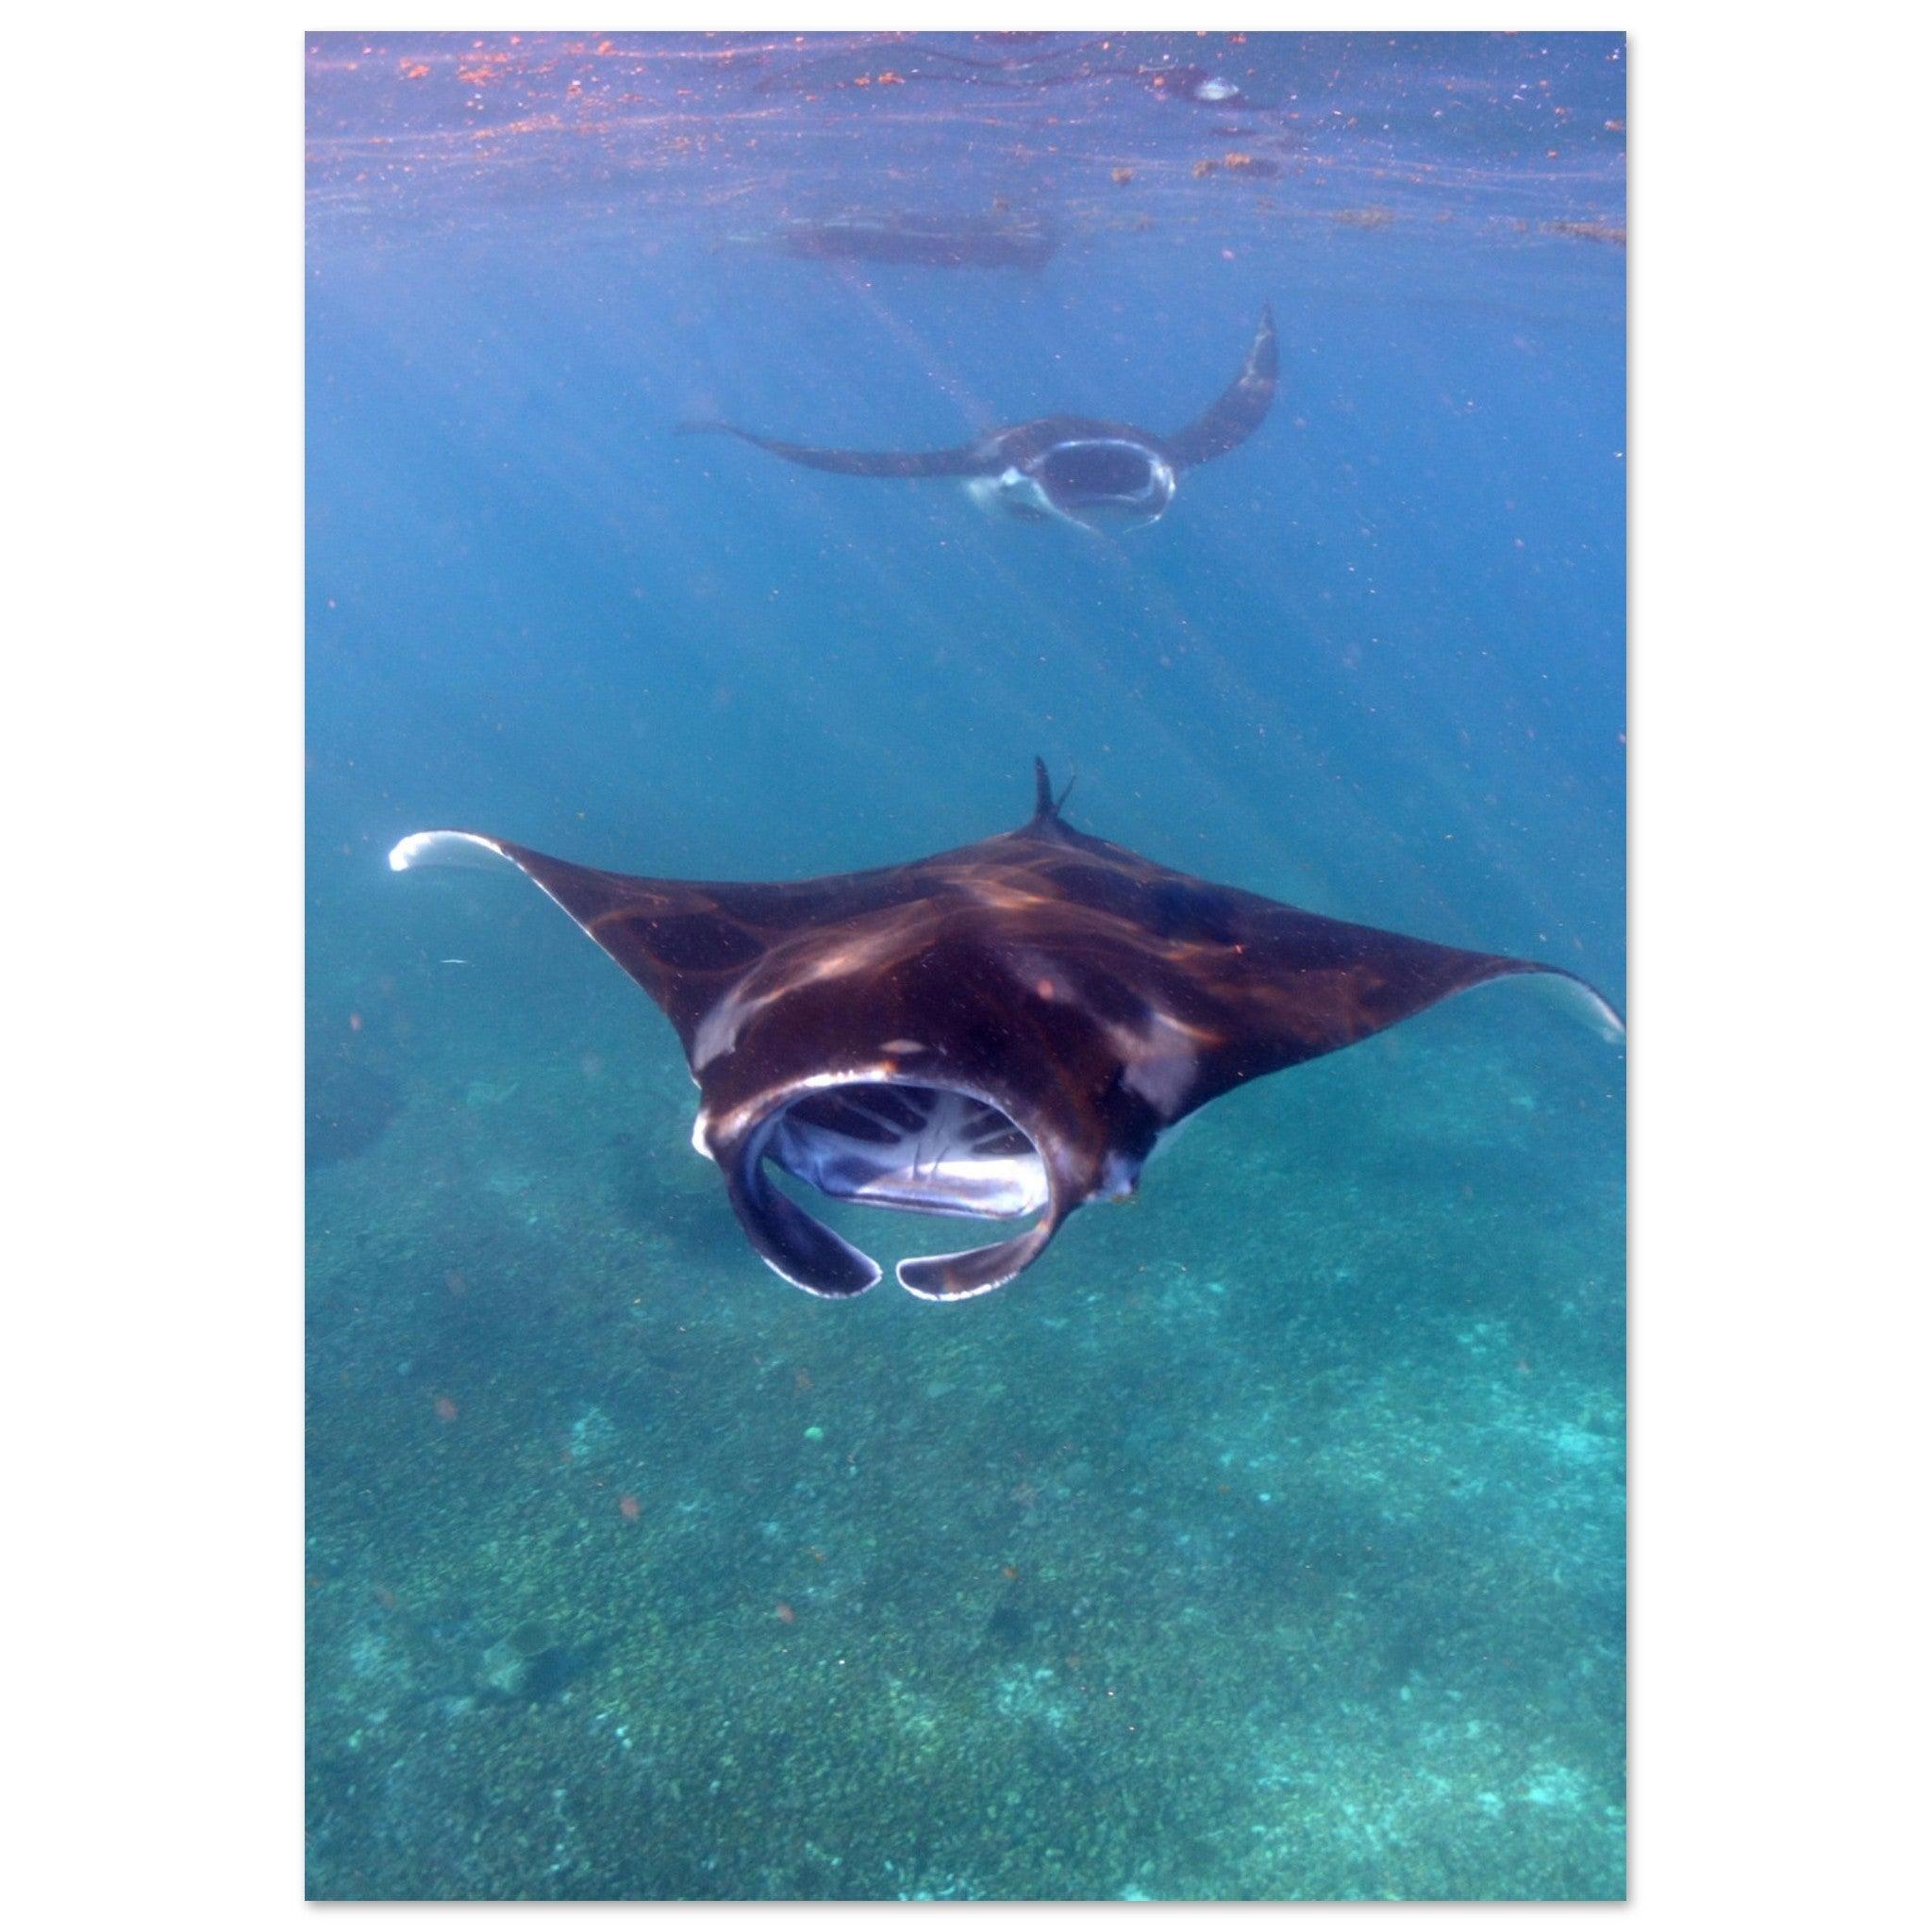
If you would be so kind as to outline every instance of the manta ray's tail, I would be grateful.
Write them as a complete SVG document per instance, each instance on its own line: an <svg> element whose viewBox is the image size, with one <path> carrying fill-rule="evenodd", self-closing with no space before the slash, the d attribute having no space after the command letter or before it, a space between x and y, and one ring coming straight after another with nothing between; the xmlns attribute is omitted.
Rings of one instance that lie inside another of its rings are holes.
<svg viewBox="0 0 1932 1932"><path fill-rule="evenodd" d="M1053 791L1047 769L1042 758L1036 755L1034 761L1036 784L1036 800L1032 824L1059 820L1061 811L1076 782L1076 777L1071 777L1057 796Z"/></svg>

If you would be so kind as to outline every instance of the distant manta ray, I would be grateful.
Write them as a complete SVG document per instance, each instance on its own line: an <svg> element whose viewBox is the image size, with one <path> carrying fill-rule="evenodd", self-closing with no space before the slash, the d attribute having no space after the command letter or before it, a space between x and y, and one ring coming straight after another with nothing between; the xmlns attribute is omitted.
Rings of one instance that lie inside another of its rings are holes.
<svg viewBox="0 0 1932 1932"><path fill-rule="evenodd" d="M1041 1254L1068 1215L1088 1200L1129 1196L1160 1136L1196 1109L1243 1083L1355 1043L1451 994L1504 975L1546 974L1614 1039L1624 1024L1599 993L1563 968L1452 948L1308 913L1253 893L1195 879L1070 827L1037 759L1035 812L1022 828L912 863L793 883L695 883L592 871L478 833L430 830L405 838L389 856L397 872L438 861L508 861L540 885L658 1005L675 1027L701 1094L692 1144L721 1168L732 1205L755 1251L784 1279L819 1296L853 1296L879 1281L880 1268L772 1183L767 1164L838 1199L928 1213L1039 1221L1028 1231L986 1246L900 1262L897 1279L916 1296L951 1301L1003 1286Z"/></svg>
<svg viewBox="0 0 1932 1932"><path fill-rule="evenodd" d="M730 435L794 463L841 475L895 478L952 476L965 478L968 491L986 508L996 505L1024 519L1056 518L1091 531L1095 517L1130 519L1137 527L1158 521L1174 500L1180 473L1228 453L1251 436L1269 412L1278 382L1278 349L1271 307L1264 313L1241 374L1205 413L1179 433L1164 437L1114 422L1074 416L1051 416L991 431L969 443L941 450L904 452L822 449L776 440L719 421L686 421L676 425L678 432Z"/></svg>

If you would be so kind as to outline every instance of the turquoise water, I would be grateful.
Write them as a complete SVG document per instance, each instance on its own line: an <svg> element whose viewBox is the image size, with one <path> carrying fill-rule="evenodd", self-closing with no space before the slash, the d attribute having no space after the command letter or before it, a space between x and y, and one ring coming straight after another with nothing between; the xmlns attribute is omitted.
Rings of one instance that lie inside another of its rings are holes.
<svg viewBox="0 0 1932 1932"><path fill-rule="evenodd" d="M1566 966L1624 997L1624 88L1617 36L818 40L318 36L308 47L308 1888L316 1897L1609 1898L1624 1890L1623 1054L1507 981L1213 1104L1160 1156L1132 1204L1091 1206L1009 1287L951 1307L882 1288L840 1304L795 1292L759 1265L689 1136L695 1095L670 1026L543 896L508 874L392 874L389 846L421 826L466 825L613 871L778 879L896 862L1023 824L1036 752L1075 783L1070 821L1175 866L1333 915ZM828 476L672 425L716 415L805 443L924 448L1056 411L1178 429L1233 377L1266 302L1281 335L1279 400L1249 443L1184 477L1164 521L1117 536L987 515L953 483ZM769 244L784 222L866 210L986 214L1040 215L1058 245L1037 271L799 258ZM827 1216L887 1260L952 1244L945 1224L836 1208ZM1184 92L1188 71L1241 88L1219 102Z"/></svg>

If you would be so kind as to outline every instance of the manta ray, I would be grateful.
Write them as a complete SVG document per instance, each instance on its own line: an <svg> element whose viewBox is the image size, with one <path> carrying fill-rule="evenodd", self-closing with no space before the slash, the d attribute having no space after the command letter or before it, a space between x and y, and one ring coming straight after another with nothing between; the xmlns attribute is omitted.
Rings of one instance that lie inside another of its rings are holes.
<svg viewBox="0 0 1932 1932"><path fill-rule="evenodd" d="M724 421L688 421L676 425L677 432L730 435L796 464L842 475L891 478L960 477L976 502L1028 519L1054 518L1091 532L1096 518L1128 520L1136 528L1160 520L1174 500L1180 473L1232 451L1257 430L1272 407L1277 384L1278 352L1272 308L1266 308L1240 375L1198 419L1174 435L1160 436L1115 422L1068 415L1042 418L994 430L964 444L939 450L906 452L825 449L766 438Z"/></svg>
<svg viewBox="0 0 1932 1932"><path fill-rule="evenodd" d="M421 831L400 841L389 857L396 872L437 862L506 862L532 879L643 989L675 1025L701 1095L691 1142L718 1166L750 1246L783 1279L817 1296L851 1297L881 1280L880 1267L778 1188L771 1168L838 1199L940 1215L1037 1220L1029 1229L985 1246L901 1261L896 1277L913 1295L948 1302L1001 1288L1040 1257L1072 1212L1089 1200L1130 1196L1160 1138L1220 1094L1363 1040L1454 993L1506 975L1542 974L1613 1039L1624 1024L1601 993L1560 967L1454 948L1304 911L1256 893L1194 878L1073 827L1037 759L1035 810L1020 828L908 864L790 883L700 883L595 871L474 831Z"/></svg>

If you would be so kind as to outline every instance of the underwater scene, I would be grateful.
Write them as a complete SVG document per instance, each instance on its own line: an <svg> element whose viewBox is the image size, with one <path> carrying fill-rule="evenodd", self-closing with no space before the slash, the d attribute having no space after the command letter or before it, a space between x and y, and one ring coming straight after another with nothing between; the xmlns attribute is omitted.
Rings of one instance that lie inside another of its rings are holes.
<svg viewBox="0 0 1932 1932"><path fill-rule="evenodd" d="M1618 1899L1624 1891L1625 52L1621 35L310 35L307 41L307 1880L325 1899Z"/></svg>

